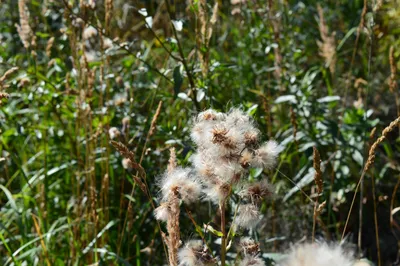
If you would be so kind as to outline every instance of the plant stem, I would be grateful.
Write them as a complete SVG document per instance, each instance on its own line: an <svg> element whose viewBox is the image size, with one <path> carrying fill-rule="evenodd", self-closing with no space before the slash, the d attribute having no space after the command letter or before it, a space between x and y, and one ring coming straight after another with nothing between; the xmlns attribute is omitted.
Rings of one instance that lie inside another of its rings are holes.
<svg viewBox="0 0 400 266"><path fill-rule="evenodd" d="M172 14L170 6L168 0L165 1L167 9L167 10L170 20L173 33L177 42L178 49L181 59L181 61L183 65L188 78L191 89L193 101L195 106L198 112L200 110L200 106L198 102L197 101L196 92L196 88L193 76L192 75L188 66L185 56L183 52L183 49L181 45L180 40L178 37L177 31L176 31L175 27L172 22Z"/></svg>
<svg viewBox="0 0 400 266"><path fill-rule="evenodd" d="M227 200L222 200L224 201L220 204L221 220L221 230L222 234L221 245L221 255L220 253L221 259L221 266L225 266L226 254L226 222L225 213L226 205L225 207L226 201Z"/></svg>

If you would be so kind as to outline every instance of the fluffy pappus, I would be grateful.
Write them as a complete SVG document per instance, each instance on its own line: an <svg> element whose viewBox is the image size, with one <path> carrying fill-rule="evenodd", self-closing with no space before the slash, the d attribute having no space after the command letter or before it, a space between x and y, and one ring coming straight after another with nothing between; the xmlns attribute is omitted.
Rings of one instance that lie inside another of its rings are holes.
<svg viewBox="0 0 400 266"><path fill-rule="evenodd" d="M196 122L209 121L222 121L224 118L225 120L226 115L220 112L218 112L212 109L208 109L198 114L196 118Z"/></svg>
<svg viewBox="0 0 400 266"><path fill-rule="evenodd" d="M250 256L259 254L260 252L259 244L251 238L249 237L243 237L240 239L239 246L239 251L243 253L245 257L246 256Z"/></svg>
<svg viewBox="0 0 400 266"><path fill-rule="evenodd" d="M207 249L203 244L201 240L192 240L187 242L184 247L179 250L178 255L179 265L182 266L203 266L214 265L216 264L216 260L211 256L208 254Z"/></svg>
<svg viewBox="0 0 400 266"><path fill-rule="evenodd" d="M231 187L226 183L221 182L217 184L210 184L206 185L206 187L203 191L208 199L212 201L213 203L218 204L220 203L227 198L231 190Z"/></svg>
<svg viewBox="0 0 400 266"><path fill-rule="evenodd" d="M272 196L274 191L274 187L266 180L261 180L263 181L260 181L244 185L239 194L242 197L248 199L253 203L257 203L257 204L263 199Z"/></svg>
<svg viewBox="0 0 400 266"><path fill-rule="evenodd" d="M110 139L113 139L118 138L121 134L121 132L117 129L119 128L113 127L112 126L109 130L109 135Z"/></svg>
<svg viewBox="0 0 400 266"><path fill-rule="evenodd" d="M168 204L166 203L161 203L161 205L154 210L154 213L155 217L157 220L166 222L168 219L169 215L169 211Z"/></svg>
<svg viewBox="0 0 400 266"><path fill-rule="evenodd" d="M161 180L160 185L161 189L162 201L168 201L171 192L178 191L180 197L183 201L188 203L196 201L199 197L201 192L201 185L195 177L190 173L191 169L178 167L171 171L164 174Z"/></svg>
<svg viewBox="0 0 400 266"><path fill-rule="evenodd" d="M258 144L259 140L259 130L258 130L254 128L250 130L249 130L244 133L244 142L246 146L247 147L251 148L255 148Z"/></svg>
<svg viewBox="0 0 400 266"><path fill-rule="evenodd" d="M195 123L192 128L191 133L191 139L195 142L198 147L207 147L212 144L212 140L213 136L212 134L212 130L215 125L215 121L200 121L202 122Z"/></svg>
<svg viewBox="0 0 400 266"><path fill-rule="evenodd" d="M265 262L264 261L260 256L256 255L248 255L247 257L246 255L240 263L239 266L265 266Z"/></svg>
<svg viewBox="0 0 400 266"><path fill-rule="evenodd" d="M251 165L254 167L258 167L263 168L272 169L276 163L277 158L279 153L279 149L278 145L276 141L270 140L272 141L268 141L262 145L259 149L255 150L254 156L252 162L251 160Z"/></svg>
<svg viewBox="0 0 400 266"><path fill-rule="evenodd" d="M230 126L228 127L252 127L253 123L253 121L251 117L241 110L236 108L232 108L227 115L226 119L226 123Z"/></svg>
<svg viewBox="0 0 400 266"><path fill-rule="evenodd" d="M295 246L291 251L286 258L278 263L279 266L352 266L354 263L353 253L348 251L344 250L342 246L337 244L317 243L307 243Z"/></svg>
<svg viewBox="0 0 400 266"><path fill-rule="evenodd" d="M253 160L253 153L246 149L242 153L239 161L241 166L245 169L249 168L252 160Z"/></svg>
<svg viewBox="0 0 400 266"><path fill-rule="evenodd" d="M250 229L254 228L257 225L261 218L261 215L257 207L253 204L241 204L238 209L237 215L235 220L234 223L238 226L243 228Z"/></svg>

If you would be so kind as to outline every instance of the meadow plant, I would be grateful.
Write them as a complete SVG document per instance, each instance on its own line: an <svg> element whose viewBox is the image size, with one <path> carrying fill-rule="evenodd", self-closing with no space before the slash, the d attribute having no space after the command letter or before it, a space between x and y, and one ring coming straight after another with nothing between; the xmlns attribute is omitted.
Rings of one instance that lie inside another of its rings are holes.
<svg viewBox="0 0 400 266"><path fill-rule="evenodd" d="M198 201L210 201L219 208L220 224L220 231L216 234L221 236L219 258L221 265L225 265L227 250L230 246L236 231L244 229L254 229L261 218L260 207L261 201L272 194L272 187L267 180L254 181L250 182L247 176L250 168L259 168L272 169L276 162L279 150L277 142L271 140L260 144L260 133L251 117L239 109L233 109L226 114L210 109L200 113L195 117L191 133L191 137L197 148L191 159L192 167L183 168L176 165L175 153L172 149L168 169L160 179L160 205L155 211L155 217L159 220L167 223L168 236L165 237L170 265L213 265L216 261L213 255L201 240L193 240L185 244L178 250L181 245L179 226L180 202L189 204ZM242 261L240 265L265 265L259 255L258 245L252 240L246 238L239 244L242 255ZM230 204L236 205L231 217L226 215ZM234 195L239 199L236 203L229 199Z"/></svg>

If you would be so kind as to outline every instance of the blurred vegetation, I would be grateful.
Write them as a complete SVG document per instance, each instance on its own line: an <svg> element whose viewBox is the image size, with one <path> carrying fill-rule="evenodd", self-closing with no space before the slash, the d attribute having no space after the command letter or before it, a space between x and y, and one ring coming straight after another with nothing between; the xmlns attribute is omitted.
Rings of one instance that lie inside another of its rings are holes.
<svg viewBox="0 0 400 266"><path fill-rule="evenodd" d="M398 1L353 1L229 0L206 1L198 0L177 1L163 0L149 1L33 0L29 1L3 0L0 6L0 75L15 66L19 69L0 82L2 90L10 95L2 100L0 112L1 134L0 192L0 264L6 265L161 265L166 258L151 204L132 178L132 169L124 169L121 157L110 144L110 138L123 142L133 151L146 172L147 181L155 201L157 194L156 177L165 170L169 147L175 147L180 164L185 165L194 149L189 136L192 115L209 107L226 112L232 107L241 107L254 117L265 139L276 139L284 147L275 172L251 172L249 178L266 177L276 186L276 196L263 204L264 218L258 231L250 233L260 242L264 254L280 253L294 243L311 239L314 207L306 197L316 197L312 160L313 146L320 151L324 189L319 201L327 201L316 225L316 238L341 241L343 230L348 243L354 243L357 254L381 265L398 265L399 261L400 229L399 194L396 190L400 180L399 128L392 131L377 150L374 164L357 187L371 145L389 123L399 116L398 61L400 54L400 7ZM188 207L181 220L182 241L197 237L188 213L201 225L208 222L203 216L217 212L211 204L200 204ZM162 105L153 134L147 139L152 118L160 101ZM26 2L27 12L21 12L21 2Z"/></svg>

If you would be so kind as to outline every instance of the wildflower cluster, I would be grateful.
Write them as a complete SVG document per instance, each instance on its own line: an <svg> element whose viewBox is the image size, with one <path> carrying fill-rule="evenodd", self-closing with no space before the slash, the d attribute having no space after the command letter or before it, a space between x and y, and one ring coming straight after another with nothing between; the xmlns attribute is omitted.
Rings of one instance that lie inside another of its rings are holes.
<svg viewBox="0 0 400 266"><path fill-rule="evenodd" d="M221 232L222 236L221 253L221 264L224 265L228 237L225 228L228 223L225 219L225 205L232 194L236 194L240 198L235 217L232 222L233 229L239 228L248 229L254 228L260 220L259 206L262 200L272 194L272 188L266 180L249 183L247 175L251 167L272 169L275 164L279 151L276 141L260 142L260 132L256 127L251 117L239 109L233 109L226 114L209 109L199 114L194 120L191 137L198 148L191 158L193 168L183 168L176 166L175 151L171 151L171 157L167 171L160 179L160 205L155 211L155 216L158 220L166 222L168 234L165 238L169 253L170 265L177 265L178 261L180 265L209 265L215 263L215 259L210 254L208 249L203 247L202 241L193 241L185 244L178 253L176 249L180 246L179 231L179 202L190 203L200 200L208 200L219 206L221 218ZM242 245L243 259L241 265L264 265L262 259L258 256L258 245L253 241L257 249L249 249L249 243Z"/></svg>
<svg viewBox="0 0 400 266"><path fill-rule="evenodd" d="M255 167L271 169L275 164L278 154L278 144L274 141L269 141L260 145L260 131L255 127L254 122L251 117L238 109L233 109L227 114L219 113L212 110L208 110L199 114L195 120L191 135L192 139L197 145L197 151L192 157L192 162L203 185L203 191L207 198L217 204L223 203L228 197L231 192L232 188L238 188L243 203L239 207L235 223L240 227L249 228L253 228L259 221L260 215L258 206L262 199L272 194L271 185L265 180L252 183L247 183L244 177L248 172L251 167Z"/></svg>

